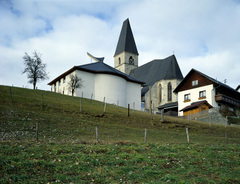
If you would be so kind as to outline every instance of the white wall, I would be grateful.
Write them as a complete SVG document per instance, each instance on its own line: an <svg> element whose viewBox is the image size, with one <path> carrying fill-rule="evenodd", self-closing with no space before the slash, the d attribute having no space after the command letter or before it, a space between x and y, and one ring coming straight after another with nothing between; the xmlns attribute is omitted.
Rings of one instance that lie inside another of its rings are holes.
<svg viewBox="0 0 240 184"><path fill-rule="evenodd" d="M104 96L107 103L116 104L119 100L119 105L125 107L127 102L126 99L126 80L120 77L114 75L106 74L96 74L95 77L95 100L102 101L103 101L104 98Z"/></svg>
<svg viewBox="0 0 240 184"><path fill-rule="evenodd" d="M82 87L76 90L76 96L81 97L86 98L91 99L92 94L93 95L92 99L95 99L95 74L93 73L91 73L83 71L77 70L76 73L77 71L77 76L82 79Z"/></svg>
<svg viewBox="0 0 240 184"><path fill-rule="evenodd" d="M134 83L130 82L127 82L127 104L131 104L130 105L131 110L133 107L133 103L134 105L134 109L139 110L141 110L141 85L139 84Z"/></svg>
<svg viewBox="0 0 240 184"><path fill-rule="evenodd" d="M217 104L215 100L215 90L212 84L210 85L209 85L192 89L187 90L179 92L178 93L178 110L180 110L187 106L191 105L191 103L205 100L211 105L214 107L217 107ZM206 90L206 98L203 99L199 99L199 92ZM184 102L184 95L186 94L190 94L190 101L186 102ZM181 117L183 114L182 110L179 114Z"/></svg>
<svg viewBox="0 0 240 184"><path fill-rule="evenodd" d="M63 77L61 80L61 84L59 87L59 81L56 82L56 93L63 93L67 95L73 95L67 90L67 85L70 80L70 74L77 74L78 77L82 79L82 87L75 90L74 96L82 97L83 93L83 98L94 99L99 101L103 101L104 97L106 102L110 104L115 104L127 108L129 103L131 108L133 108L133 102L136 110L141 110L141 85L136 83L130 82L121 77L109 74L96 74L78 70L68 74L65 78L65 83L63 83ZM54 93L54 83L51 87Z"/></svg>

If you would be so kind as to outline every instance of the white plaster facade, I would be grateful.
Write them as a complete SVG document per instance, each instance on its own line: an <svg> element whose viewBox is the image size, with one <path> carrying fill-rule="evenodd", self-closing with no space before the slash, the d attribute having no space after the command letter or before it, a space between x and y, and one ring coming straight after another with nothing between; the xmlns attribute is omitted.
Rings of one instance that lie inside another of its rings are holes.
<svg viewBox="0 0 240 184"><path fill-rule="evenodd" d="M129 103L132 109L134 103L134 108L137 110L141 110L141 84L128 81L124 78L120 76L110 74L102 73L95 73L87 72L79 70L76 70L65 76L65 82L63 83L64 77L59 80L55 83L51 85L51 91L67 95L71 95L67 88L67 85L70 79L71 74L77 75L78 77L82 79L82 87L75 90L74 95L75 96L91 99L91 98L98 101L102 101L105 99L106 102L112 104L117 104L120 106L127 108Z"/></svg>
<svg viewBox="0 0 240 184"><path fill-rule="evenodd" d="M191 89L178 92L178 109L180 110L187 106L191 105L191 103L205 100L211 105L214 107L218 107L218 105L216 101L215 100L215 89L213 85L214 84L209 84L211 85L208 85ZM200 98L200 96L199 95L201 91L206 91L206 95L205 98ZM186 101L184 98L184 97L186 94L190 94L190 100ZM182 110L180 113L179 111L179 116L182 116L183 114Z"/></svg>

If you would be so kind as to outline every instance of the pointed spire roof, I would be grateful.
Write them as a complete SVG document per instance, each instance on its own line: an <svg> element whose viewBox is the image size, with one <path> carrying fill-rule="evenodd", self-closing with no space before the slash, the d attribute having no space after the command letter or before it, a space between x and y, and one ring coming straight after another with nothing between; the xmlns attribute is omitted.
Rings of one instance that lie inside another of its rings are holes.
<svg viewBox="0 0 240 184"><path fill-rule="evenodd" d="M133 35L130 24L129 19L126 19L123 23L123 24L119 38L118 42L114 56L118 55L119 54L124 51L130 53L139 55L137 49Z"/></svg>

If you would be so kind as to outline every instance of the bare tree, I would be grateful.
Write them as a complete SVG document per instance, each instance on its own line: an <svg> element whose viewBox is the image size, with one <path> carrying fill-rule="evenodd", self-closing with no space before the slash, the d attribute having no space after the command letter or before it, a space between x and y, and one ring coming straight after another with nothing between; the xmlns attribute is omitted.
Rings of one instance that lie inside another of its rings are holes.
<svg viewBox="0 0 240 184"><path fill-rule="evenodd" d="M75 89L83 87L82 86L82 82L83 82L81 78L80 78L76 75L71 74L70 77L70 81L68 83L68 89L70 93L71 91L72 96L74 95Z"/></svg>
<svg viewBox="0 0 240 184"><path fill-rule="evenodd" d="M42 63L41 54L40 54L35 51L33 53L33 57L30 57L26 52L23 58L25 67L24 72L23 70L22 74L27 73L27 76L29 80L28 82L32 84L33 84L33 89L36 89L36 85L38 81L48 79L48 75L45 70L46 70L46 64Z"/></svg>

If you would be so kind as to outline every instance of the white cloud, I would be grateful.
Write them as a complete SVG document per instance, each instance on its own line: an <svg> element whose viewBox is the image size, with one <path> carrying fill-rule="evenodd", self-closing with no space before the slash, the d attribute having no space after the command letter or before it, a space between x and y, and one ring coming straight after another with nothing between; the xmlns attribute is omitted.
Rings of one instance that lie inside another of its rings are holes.
<svg viewBox="0 0 240 184"><path fill-rule="evenodd" d="M35 1L23 0L21 1L4 1L0 2L0 49L0 63L1 69L0 80L0 84L4 84L31 87L31 84L27 84L27 77L20 74L24 66L22 58L25 52L31 54L35 49L42 54L43 62L47 63L47 70L50 74L51 78L38 84L39 88L44 89L50 89L46 84L51 80L75 65L79 65L87 63L91 61L85 52L89 52L98 57L105 57L105 62L113 66L113 57L123 21L127 18L129 18L139 53L139 63L143 64L154 59L162 59L174 53L185 76L192 67L214 78L218 78L221 81L226 78L229 85L235 88L240 82L239 70L240 66L239 62L240 38L240 27L238 19L240 16L240 4L236 1L210 0L197 1L175 0L165 1L161 0L123 1L115 1L105 0L101 1L73 0L69 1L57 0L51 0ZM12 72L5 72L7 70Z"/></svg>

